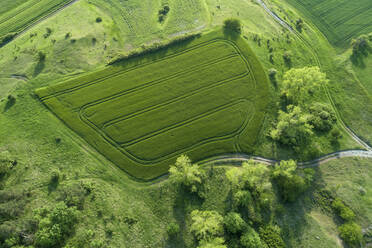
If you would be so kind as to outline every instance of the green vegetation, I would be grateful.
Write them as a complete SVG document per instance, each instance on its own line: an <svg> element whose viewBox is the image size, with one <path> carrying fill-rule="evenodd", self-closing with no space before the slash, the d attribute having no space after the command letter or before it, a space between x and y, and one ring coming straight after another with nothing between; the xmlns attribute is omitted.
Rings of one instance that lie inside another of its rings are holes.
<svg viewBox="0 0 372 248"><path fill-rule="evenodd" d="M357 36L362 33L367 33L372 31L370 10L372 7L370 0L358 0L358 2L353 2L345 0L325 1L316 1L308 0L304 1L296 0L286 0L291 4L298 9L318 27L331 43L340 46L345 46L352 38Z"/></svg>
<svg viewBox="0 0 372 248"><path fill-rule="evenodd" d="M0 7L0 20L4 18L6 34L0 34L0 215L0 247L131 247L229 248L246 247L363 247L371 244L371 159L341 158L321 162L311 169L298 167L292 159L305 161L336 151L361 148L344 129L342 121L364 140L372 142L372 86L370 82L372 65L369 5L365 0L358 0L352 3L343 0L302 2L316 8L300 7L299 0L277 1L264 1L272 10L292 27L292 31L287 30L272 18L257 1L183 0L79 0L60 11L63 1L52 1L61 6L47 10L47 1L3 0ZM250 161L241 165L227 153L257 155L282 161L274 167ZM125 147L131 141L128 155L112 153L113 145L103 138L106 133ZM203 163L215 155L223 155L235 163ZM90 126L77 130L82 120L99 126L94 135L87 134ZM148 180L166 173L168 168L170 173L148 182L139 182L126 174L127 170L140 174L136 178ZM42 105L33 92L41 87L45 102L54 115ZM222 26L228 18L233 25L220 31L209 32ZM220 111L219 107L239 100L243 102ZM236 81L228 79L244 71L248 74ZM71 91L49 98L50 94L61 90ZM222 76L227 81L214 85ZM215 110L216 115L200 115ZM19 13L14 14L20 6L26 7ZM198 147L186 148L199 141ZM337 46L332 47L324 36ZM114 157L122 162L108 161Z"/></svg>
<svg viewBox="0 0 372 248"><path fill-rule="evenodd" d="M239 34L240 34L242 30L241 29L241 24L240 20L232 18L228 19L227 18L224 22L224 26L223 26L225 30L227 30L235 32Z"/></svg>
<svg viewBox="0 0 372 248"><path fill-rule="evenodd" d="M14 3L9 3L7 2L0 7L8 10L0 15L0 41L2 38L2 42L0 42L0 48L2 43L6 43L6 38L8 41L13 38L14 34L11 33L17 33L32 25L37 22L44 17L54 12L72 1L72 0L32 0L30 1L16 1L20 4L14 7Z"/></svg>
<svg viewBox="0 0 372 248"><path fill-rule="evenodd" d="M170 164L181 153L186 153L198 160L218 153L226 153L238 151L247 152L252 150L262 123L269 100L267 79L263 69L248 46L240 38L233 41L223 37L219 30L192 41L184 46L173 46L169 50L137 58L87 75L45 88L37 90L38 96L55 114L109 159L133 176L142 179L152 179L167 172ZM162 59L153 60L162 54Z"/></svg>

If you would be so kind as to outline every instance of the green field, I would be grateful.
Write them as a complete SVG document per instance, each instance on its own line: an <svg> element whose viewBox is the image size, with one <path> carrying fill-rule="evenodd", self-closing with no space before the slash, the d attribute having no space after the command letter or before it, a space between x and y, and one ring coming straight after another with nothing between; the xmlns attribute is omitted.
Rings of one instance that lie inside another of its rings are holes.
<svg viewBox="0 0 372 248"><path fill-rule="evenodd" d="M172 51L158 51L164 55L152 54L139 59L135 58L115 66L55 85L37 90L38 96L49 108L69 126L109 159L136 178L150 179L166 173L170 164L182 153L186 153L197 160L218 154L236 152L251 152L263 120L269 99L267 78L261 66L248 46L240 38L233 40L224 36L216 31L197 39L186 45L173 47Z"/></svg>
<svg viewBox="0 0 372 248"><path fill-rule="evenodd" d="M286 0L291 4L298 9L315 24L331 43L338 46L345 46L353 38L358 36L363 33L368 33L372 31L372 14L371 16L372 8L372 2L369 0L350 1L346 0Z"/></svg>
<svg viewBox="0 0 372 248"><path fill-rule="evenodd" d="M0 38L10 33L15 33L19 32L32 25L47 15L73 1L74 0L47 0L11 1L6 0L4 3L2 2L0 8Z"/></svg>

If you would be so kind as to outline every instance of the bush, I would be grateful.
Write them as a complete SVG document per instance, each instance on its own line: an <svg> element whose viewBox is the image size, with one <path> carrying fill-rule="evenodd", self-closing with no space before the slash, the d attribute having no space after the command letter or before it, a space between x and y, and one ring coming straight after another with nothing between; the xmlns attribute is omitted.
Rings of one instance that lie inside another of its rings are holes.
<svg viewBox="0 0 372 248"><path fill-rule="evenodd" d="M242 219L239 213L231 212L224 217L224 225L226 229L229 233L236 234L240 233L244 230L246 226L246 222Z"/></svg>
<svg viewBox="0 0 372 248"><path fill-rule="evenodd" d="M170 166L169 173L170 173L169 177L170 181L176 184L181 184L191 191L192 193L197 192L202 182L202 179L204 175L204 173L197 164L192 164L190 159L185 155L183 155L178 158L177 159L175 164Z"/></svg>
<svg viewBox="0 0 372 248"><path fill-rule="evenodd" d="M280 234L281 232L280 228L277 226L268 225L263 228L259 228L259 234L260 238L264 241L269 248L285 248L285 244Z"/></svg>
<svg viewBox="0 0 372 248"><path fill-rule="evenodd" d="M170 10L169 6L167 5L166 5L161 9L159 10L158 15L158 20L159 22L163 22L164 21L166 16Z"/></svg>
<svg viewBox="0 0 372 248"><path fill-rule="evenodd" d="M291 53L289 51L285 51L283 55L284 63L285 61L286 65L290 65L291 63Z"/></svg>
<svg viewBox="0 0 372 248"><path fill-rule="evenodd" d="M77 217L78 213L75 207L70 208L66 206L64 202L59 202L52 208L41 208L36 210L34 217L38 222L38 229L35 235L35 245L38 247L63 247L66 238L73 232L73 228L77 221Z"/></svg>
<svg viewBox="0 0 372 248"><path fill-rule="evenodd" d="M198 240L209 240L213 238L217 237L223 234L223 218L220 214L215 211L203 211L195 210L191 212L192 225L191 223L191 231L195 236Z"/></svg>
<svg viewBox="0 0 372 248"><path fill-rule="evenodd" d="M340 217L345 221L351 221L355 218L355 214L349 207L345 206L341 199L337 198L332 202L332 207L336 212L339 217Z"/></svg>
<svg viewBox="0 0 372 248"><path fill-rule="evenodd" d="M242 247L249 248L266 248L267 246L261 239L257 232L252 228L250 226L247 231L241 236L240 241Z"/></svg>
<svg viewBox="0 0 372 248"><path fill-rule="evenodd" d="M40 62L44 62L46 58L46 56L44 52L40 51L38 53L38 61Z"/></svg>
<svg viewBox="0 0 372 248"><path fill-rule="evenodd" d="M356 39L353 39L351 43L352 47L352 56L357 57L361 55L367 55L369 51L370 53L371 48L369 43L369 39L368 36L364 35L362 35Z"/></svg>
<svg viewBox="0 0 372 248"><path fill-rule="evenodd" d="M240 20L234 18L230 18L225 20L223 26L225 30L229 30L240 34L241 32L241 24Z"/></svg>
<svg viewBox="0 0 372 248"><path fill-rule="evenodd" d="M52 28L51 30L48 26L46 29L46 33L42 36L45 38L48 38L52 33Z"/></svg>
<svg viewBox="0 0 372 248"><path fill-rule="evenodd" d="M348 244L353 247L359 247L363 240L363 237L361 227L357 224L353 222L349 222L340 226L338 229L340 233L340 237Z"/></svg>
<svg viewBox="0 0 372 248"><path fill-rule="evenodd" d="M330 131L337 120L336 116L333 110L328 106L324 104L320 103L314 103L309 109L311 115L309 121L311 125L313 125L316 130L321 131L326 131L324 132Z"/></svg>
<svg viewBox="0 0 372 248"><path fill-rule="evenodd" d="M296 19L296 29L300 32L302 32L303 24L304 24L302 19L300 17L297 21Z"/></svg>
<svg viewBox="0 0 372 248"><path fill-rule="evenodd" d="M18 33L7 33L9 34L4 35L6 36L0 37L0 47L1 47L13 40L14 38L17 34Z"/></svg>
<svg viewBox="0 0 372 248"><path fill-rule="evenodd" d="M305 191L310 184L310 182L305 181L305 179L300 176L296 174L296 170L297 166L296 162L292 160L287 161L281 161L280 164L277 164L272 172L272 179L276 182L279 189L279 193L284 201L291 202L295 201L300 194ZM312 176L311 178L307 180L312 180Z"/></svg>
<svg viewBox="0 0 372 248"><path fill-rule="evenodd" d="M167 231L168 235L172 237L177 236L180 231L180 228L178 224L173 222L169 224L167 228Z"/></svg>
<svg viewBox="0 0 372 248"><path fill-rule="evenodd" d="M339 139L342 138L342 134L340 130L336 128L333 128L330 133L331 137L331 140L333 143L338 142Z"/></svg>

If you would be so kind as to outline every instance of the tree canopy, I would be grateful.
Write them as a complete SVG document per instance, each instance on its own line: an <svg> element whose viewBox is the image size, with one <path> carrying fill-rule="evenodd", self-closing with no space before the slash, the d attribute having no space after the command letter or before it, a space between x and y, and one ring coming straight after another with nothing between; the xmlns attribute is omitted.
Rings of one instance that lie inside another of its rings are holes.
<svg viewBox="0 0 372 248"><path fill-rule="evenodd" d="M202 181L203 173L200 168L197 164L192 164L191 160L185 155L181 155L181 156L177 158L176 163L170 167L169 172L170 174L169 179L173 182L182 184L188 188L189 188L191 192L197 192L198 188Z"/></svg>
<svg viewBox="0 0 372 248"><path fill-rule="evenodd" d="M320 87L328 82L326 78L326 74L320 71L319 67L305 67L301 68L291 69L284 74L283 78L281 94L290 102L295 105L303 105L308 101L308 96L316 91Z"/></svg>
<svg viewBox="0 0 372 248"><path fill-rule="evenodd" d="M279 142L285 145L289 145L295 147L301 146L307 144L313 134L313 126L309 123L311 117L309 114L303 113L301 107L291 105L287 107L288 113L283 111L279 111L278 121L276 125L270 132L270 137L274 140Z"/></svg>
<svg viewBox="0 0 372 248"><path fill-rule="evenodd" d="M241 33L241 23L239 19L231 18L224 20L224 24L223 26L225 30L229 30L235 32L239 34Z"/></svg>
<svg viewBox="0 0 372 248"><path fill-rule="evenodd" d="M222 235L223 233L223 218L218 212L214 211L205 211L195 210L191 212L191 218L192 220L191 231L195 236L198 240L212 240L212 239Z"/></svg>

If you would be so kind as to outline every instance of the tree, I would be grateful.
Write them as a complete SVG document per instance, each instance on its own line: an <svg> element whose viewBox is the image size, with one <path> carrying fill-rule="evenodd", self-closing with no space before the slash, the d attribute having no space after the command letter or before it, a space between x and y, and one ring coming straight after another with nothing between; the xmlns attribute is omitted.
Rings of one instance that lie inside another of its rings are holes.
<svg viewBox="0 0 372 248"><path fill-rule="evenodd" d="M169 224L167 228L167 232L169 236L173 237L177 236L180 231L180 228L178 224L174 222L173 222Z"/></svg>
<svg viewBox="0 0 372 248"><path fill-rule="evenodd" d="M285 145L289 145L295 148L308 144L313 134L313 126L309 123L310 119L310 115L303 113L300 107L291 105L287 106L288 112L279 111L278 121L275 127L270 132L270 137L274 140L279 142Z"/></svg>
<svg viewBox="0 0 372 248"><path fill-rule="evenodd" d="M58 202L52 209L46 208L41 208L35 211L35 218L38 222L38 229L35 235L35 242L36 246L41 247L62 247L63 244L68 235L72 234L73 228L77 221L77 217L78 213L75 207L68 208L64 202Z"/></svg>
<svg viewBox="0 0 372 248"><path fill-rule="evenodd" d="M314 126L314 129L321 131L326 131L324 132L330 131L337 120L335 113L330 107L330 106L320 103L314 103L309 109L310 114L309 123Z"/></svg>
<svg viewBox="0 0 372 248"><path fill-rule="evenodd" d="M227 231L232 234L237 234L242 232L245 228L247 224L246 223L242 218L239 213L233 212L229 212L224 218L224 225Z"/></svg>
<svg viewBox="0 0 372 248"><path fill-rule="evenodd" d="M352 221L355 217L355 213L348 207L343 203L341 199L337 198L332 202L332 207L341 218L345 221Z"/></svg>
<svg viewBox="0 0 372 248"><path fill-rule="evenodd" d="M363 237L361 227L355 223L353 222L347 222L339 227L340 237L348 244L353 247L360 247Z"/></svg>
<svg viewBox="0 0 372 248"><path fill-rule="evenodd" d="M233 18L229 18L224 21L224 25L223 26L225 30L227 30L235 32L239 34L241 33L241 24L240 20Z"/></svg>
<svg viewBox="0 0 372 248"><path fill-rule="evenodd" d="M282 96L284 97L292 103L296 105L305 105L308 99L309 95L314 93L319 87L327 83L326 74L320 71L319 67L305 67L298 69L292 69L286 72L283 77L283 87L281 91Z"/></svg>
<svg viewBox="0 0 372 248"><path fill-rule="evenodd" d="M169 171L170 175L169 178L172 182L177 183L179 183L185 186L190 189L191 192L197 192L198 188L202 181L202 178L204 174L201 170L199 166L196 164L192 164L190 159L185 155L181 155L178 159L177 157L176 163L170 167Z"/></svg>
<svg viewBox="0 0 372 248"><path fill-rule="evenodd" d="M305 191L310 184L305 179L300 176L296 174L297 165L295 161L291 160L287 161L282 161L278 164L277 164L272 172L272 177L277 184L279 189L279 193L284 201L292 202L295 201L299 194ZM312 176L311 179L312 181Z"/></svg>
<svg viewBox="0 0 372 248"><path fill-rule="evenodd" d="M281 231L279 227L277 226L276 226L269 225L262 228L261 226L259 229L259 234L261 238L266 244L269 248L284 248L285 246L285 244L282 238L281 237Z"/></svg>
<svg viewBox="0 0 372 248"><path fill-rule="evenodd" d="M241 236L240 240L241 246L247 248L266 248L267 246L261 239L257 232L252 228L250 227L248 227L247 231Z"/></svg>
<svg viewBox="0 0 372 248"><path fill-rule="evenodd" d="M226 172L226 176L231 183L234 189L245 189L254 190L259 192L263 192L263 185L268 182L268 177L267 177L269 170L266 165L260 163L256 163L252 160L243 163L241 168L232 168Z"/></svg>
<svg viewBox="0 0 372 248"><path fill-rule="evenodd" d="M224 245L224 241L225 242L223 238L217 237L219 238L214 238L210 240L202 240L197 248L228 248L226 247L228 246Z"/></svg>
<svg viewBox="0 0 372 248"><path fill-rule="evenodd" d="M223 218L220 214L215 211L203 211L195 210L191 212L192 225L191 223L191 231L195 236L198 240L211 240L211 239L222 235L223 233Z"/></svg>

